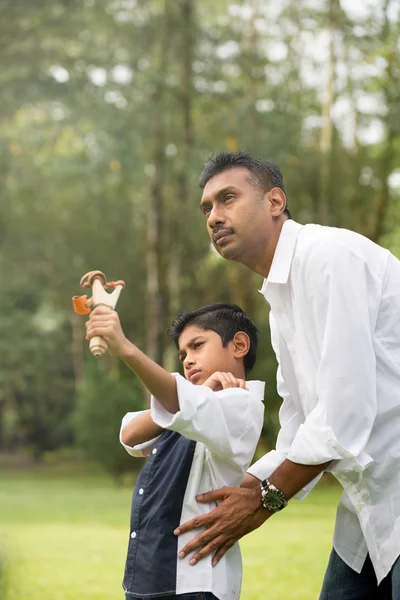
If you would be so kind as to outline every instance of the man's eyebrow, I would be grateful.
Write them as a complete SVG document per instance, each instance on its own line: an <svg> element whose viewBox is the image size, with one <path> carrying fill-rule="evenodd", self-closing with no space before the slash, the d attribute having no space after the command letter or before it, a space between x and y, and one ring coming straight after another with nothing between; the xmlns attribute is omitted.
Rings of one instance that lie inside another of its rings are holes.
<svg viewBox="0 0 400 600"><path fill-rule="evenodd" d="M215 194L215 198L218 199L226 193L226 192L231 191L238 191L238 188L232 185L229 185L221 189ZM209 205L211 203L212 199L213 198L207 197L200 202L200 210L203 210L205 206Z"/></svg>

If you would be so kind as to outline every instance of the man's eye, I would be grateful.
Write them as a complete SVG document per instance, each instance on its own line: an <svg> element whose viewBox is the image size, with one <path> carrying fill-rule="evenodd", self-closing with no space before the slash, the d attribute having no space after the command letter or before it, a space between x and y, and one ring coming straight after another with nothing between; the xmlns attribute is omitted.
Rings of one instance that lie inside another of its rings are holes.
<svg viewBox="0 0 400 600"><path fill-rule="evenodd" d="M195 348L193 349L197 349L202 346L204 342L199 342L195 343L193 347Z"/></svg>
<svg viewBox="0 0 400 600"><path fill-rule="evenodd" d="M211 207L205 207L203 211L204 215L208 216L206 215L210 214L211 210Z"/></svg>
<svg viewBox="0 0 400 600"><path fill-rule="evenodd" d="M234 198L234 195L233 194L229 194L225 196L225 201L229 200Z"/></svg>

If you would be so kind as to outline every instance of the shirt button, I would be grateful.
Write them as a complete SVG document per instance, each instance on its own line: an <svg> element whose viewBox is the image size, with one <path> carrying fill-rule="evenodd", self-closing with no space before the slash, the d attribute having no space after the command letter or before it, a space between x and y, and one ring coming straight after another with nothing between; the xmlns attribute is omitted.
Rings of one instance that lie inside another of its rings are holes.
<svg viewBox="0 0 400 600"><path fill-rule="evenodd" d="M157 452L157 448L155 448L152 450L152 454L156 454Z"/></svg>
<svg viewBox="0 0 400 600"><path fill-rule="evenodd" d="M137 535L135 531L134 530L131 534L131 538L134 539L136 536Z"/></svg>
<svg viewBox="0 0 400 600"><path fill-rule="evenodd" d="M144 491L143 487L142 489L141 487L139 490L139 495L143 495Z"/></svg>

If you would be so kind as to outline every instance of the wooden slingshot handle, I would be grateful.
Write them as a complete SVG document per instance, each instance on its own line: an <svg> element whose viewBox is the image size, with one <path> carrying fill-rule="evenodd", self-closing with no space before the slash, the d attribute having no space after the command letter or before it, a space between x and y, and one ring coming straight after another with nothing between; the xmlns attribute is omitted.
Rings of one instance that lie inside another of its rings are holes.
<svg viewBox="0 0 400 600"><path fill-rule="evenodd" d="M99 271L92 271L87 273L81 278L80 282L81 288L92 288L92 298L88 300L86 296L77 297L73 297L74 310L79 314L87 314L90 310L85 303L90 303L94 307L102 305L115 309L121 290L126 286L123 280L108 282L103 272ZM90 340L89 347L94 356L99 357L104 354L108 347L106 340L100 336L96 336ZM114 289L112 293L107 292L106 288Z"/></svg>

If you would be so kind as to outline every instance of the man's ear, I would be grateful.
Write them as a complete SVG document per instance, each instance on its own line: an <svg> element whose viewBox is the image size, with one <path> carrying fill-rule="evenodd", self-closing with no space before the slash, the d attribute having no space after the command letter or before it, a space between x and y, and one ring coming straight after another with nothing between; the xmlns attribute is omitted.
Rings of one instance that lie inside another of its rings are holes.
<svg viewBox="0 0 400 600"><path fill-rule="evenodd" d="M233 339L234 347L234 358L242 358L248 354L250 347L250 339L247 333L241 331L236 333Z"/></svg>
<svg viewBox="0 0 400 600"><path fill-rule="evenodd" d="M274 187L267 193L267 197L270 204L270 212L272 217L279 217L284 211L286 207L287 202L285 193L279 187Z"/></svg>

